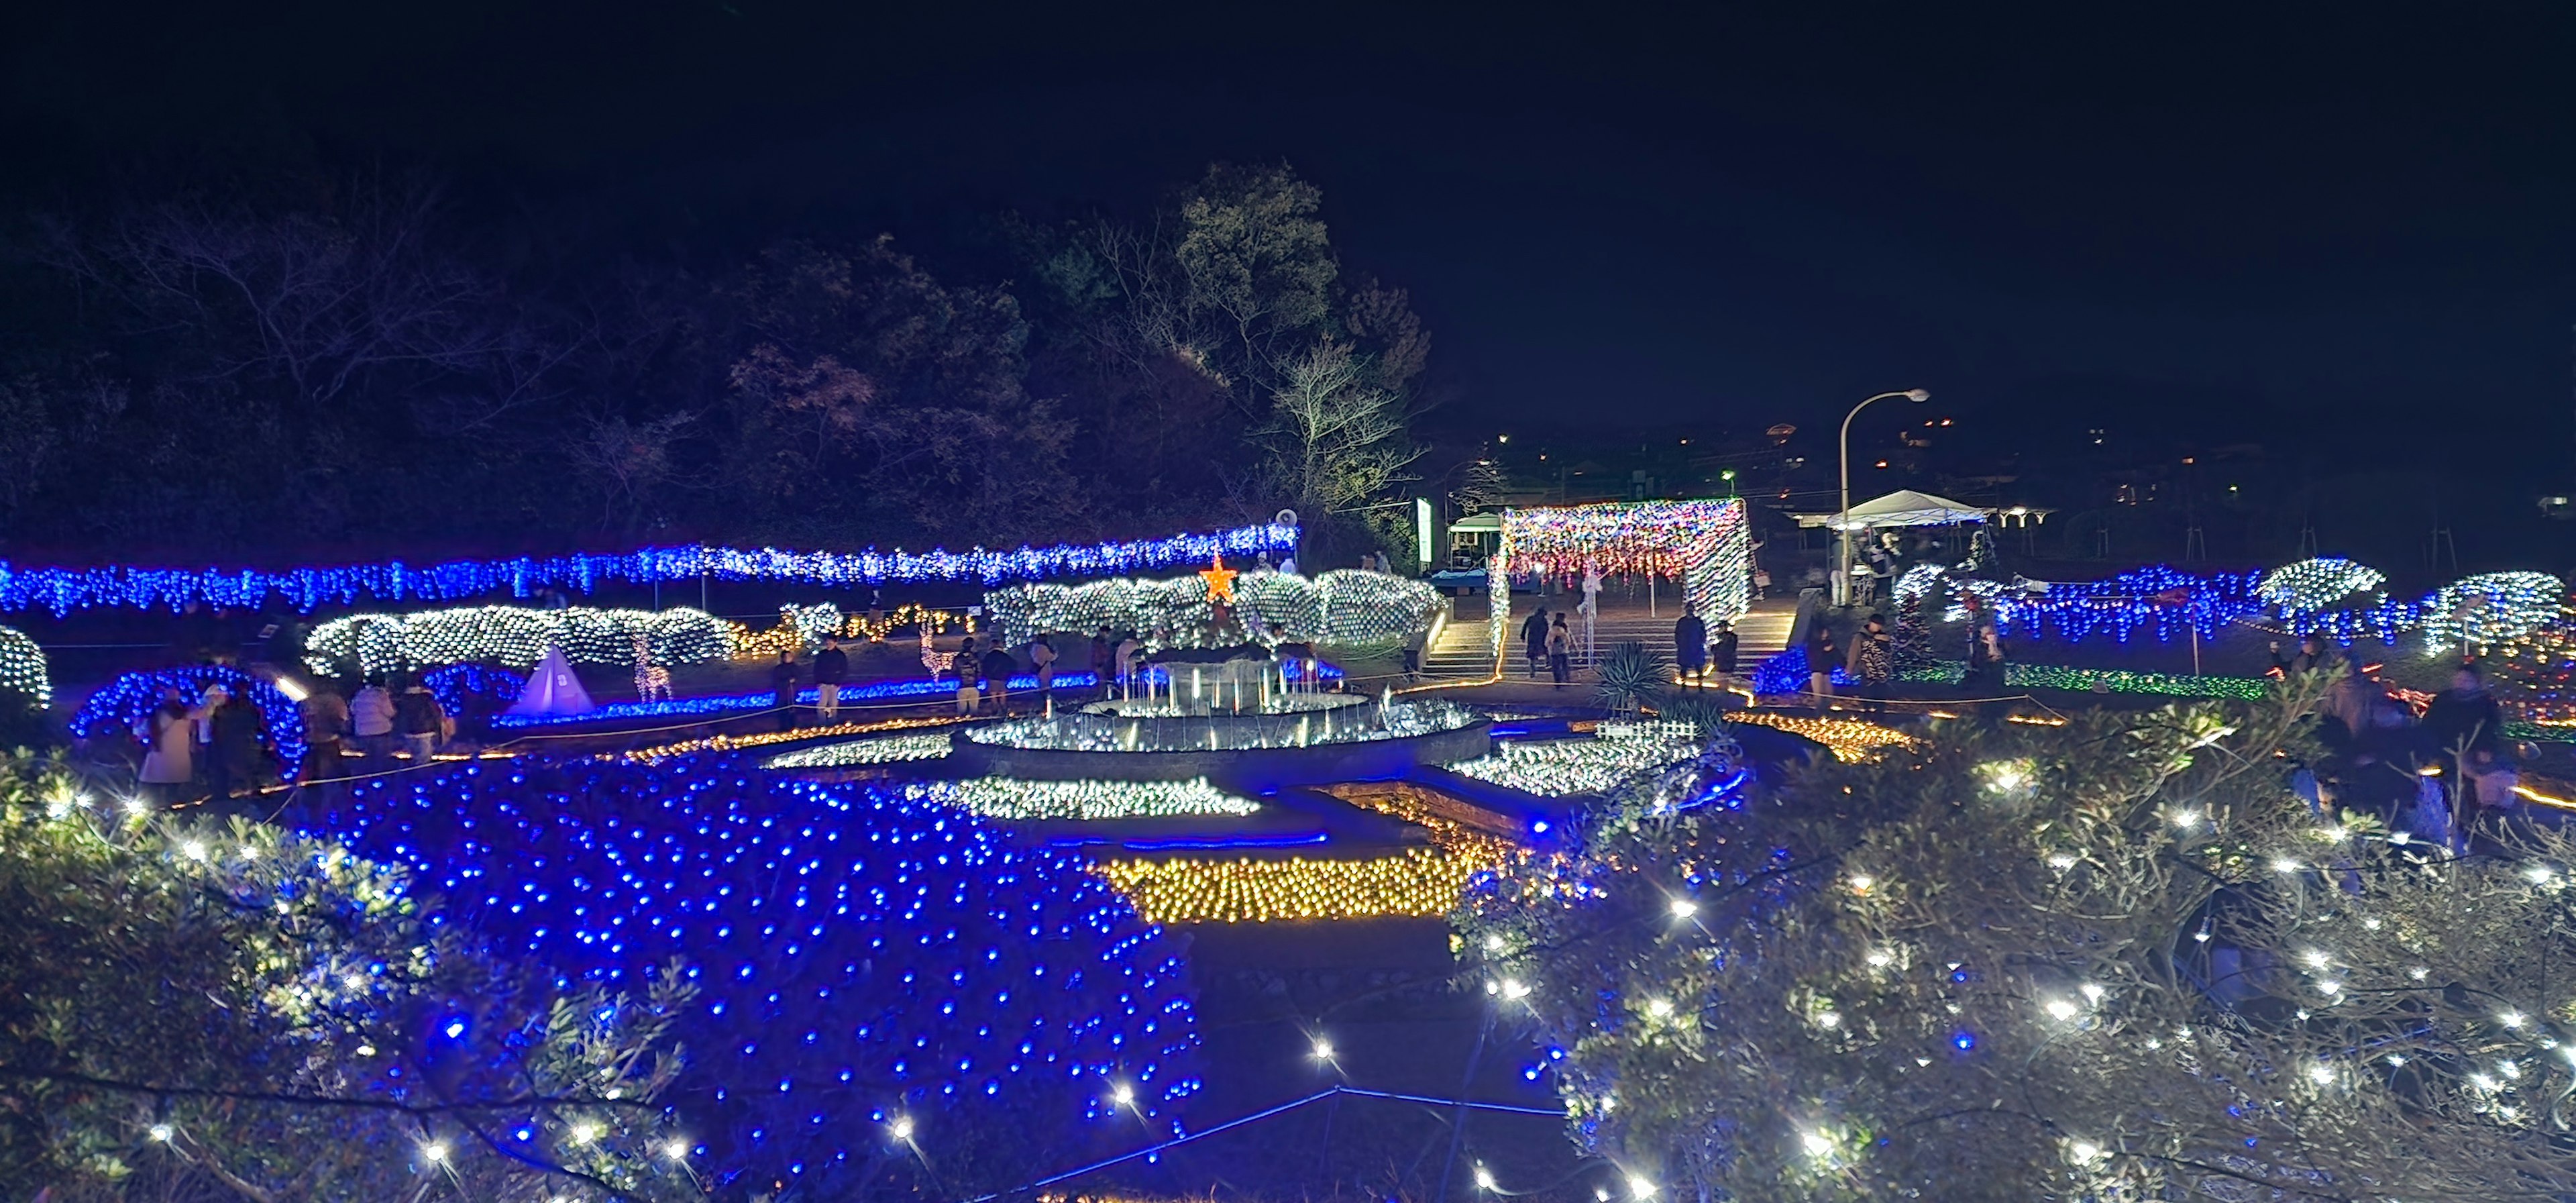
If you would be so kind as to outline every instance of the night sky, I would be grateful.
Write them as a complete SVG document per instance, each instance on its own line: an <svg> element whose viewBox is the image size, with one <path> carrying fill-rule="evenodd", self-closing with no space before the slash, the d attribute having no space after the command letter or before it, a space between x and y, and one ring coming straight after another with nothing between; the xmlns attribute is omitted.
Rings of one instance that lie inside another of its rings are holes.
<svg viewBox="0 0 2576 1203"><path fill-rule="evenodd" d="M1435 336L1433 381L1450 429L1828 426L1859 395L1921 384L1976 437L2044 446L2080 426L2204 446L2249 439L2360 465L2407 457L2535 490L2570 486L2576 196L2576 9L2548 5L2113 7L1769 4L1766 12L1202 5L1185 8L806 5L646 0L636 5L67 5L8 17L11 187L70 195L161 156L425 160L510 203L582 207L636 245L686 244L708 255L794 229L890 230L909 244L939 245L992 212L1138 214L1212 160L1287 161L1321 184L1346 270L1407 286Z"/></svg>

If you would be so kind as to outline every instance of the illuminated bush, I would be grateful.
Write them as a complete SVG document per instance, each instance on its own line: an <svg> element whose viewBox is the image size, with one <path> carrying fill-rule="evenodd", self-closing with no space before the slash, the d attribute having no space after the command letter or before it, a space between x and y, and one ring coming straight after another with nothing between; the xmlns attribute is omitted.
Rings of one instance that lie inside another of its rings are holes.
<svg viewBox="0 0 2576 1203"><path fill-rule="evenodd" d="M319 674L336 675L343 662L354 661L364 673L473 661L529 668L538 662L549 645L560 646L569 662L597 664L632 664L635 652L632 639L640 633L648 638L655 665L688 664L725 659L730 652L730 624L691 607L658 611L484 606L404 614L362 614L336 619L317 627L307 641L306 667Z"/></svg>

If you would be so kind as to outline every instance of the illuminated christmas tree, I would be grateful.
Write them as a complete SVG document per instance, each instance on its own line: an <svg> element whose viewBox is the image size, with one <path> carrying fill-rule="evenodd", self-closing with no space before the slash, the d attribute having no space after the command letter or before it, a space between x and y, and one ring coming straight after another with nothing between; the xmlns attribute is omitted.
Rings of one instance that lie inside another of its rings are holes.
<svg viewBox="0 0 2576 1203"><path fill-rule="evenodd" d="M2075 717L2064 727L1985 729L1960 721L1858 763L1824 761L1736 808L1657 813L1693 783L1671 774L1588 819L1567 853L1506 870L1473 895L1459 922L1502 1019L1535 1031L1579 1143L1622 1166L1639 1198L1752 1200L2529 1199L2576 1193L2576 1162L2562 1141L2563 1100L2576 1085L2576 984L2563 969L2576 841L2551 829L2519 837L2511 855L2455 859L2397 825L2323 811L2295 766L2311 752L2300 698Z"/></svg>

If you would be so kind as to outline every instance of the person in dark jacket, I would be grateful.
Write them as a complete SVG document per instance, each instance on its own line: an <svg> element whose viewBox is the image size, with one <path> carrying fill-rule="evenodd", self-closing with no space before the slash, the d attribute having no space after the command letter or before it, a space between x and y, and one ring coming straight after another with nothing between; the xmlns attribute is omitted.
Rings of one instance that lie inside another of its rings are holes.
<svg viewBox="0 0 2576 1203"><path fill-rule="evenodd" d="M1842 656L1842 650L1822 616L1818 616L1812 623L1806 647L1810 682L1809 692L1816 699L1819 709L1824 705L1823 699L1833 696L1832 674Z"/></svg>
<svg viewBox="0 0 2576 1203"><path fill-rule="evenodd" d="M1542 606L1534 610L1525 622L1522 630L1529 667L1528 676L1533 679L1537 677L1549 654L1549 630L1548 611Z"/></svg>
<svg viewBox="0 0 2576 1203"><path fill-rule="evenodd" d="M395 699L395 728L415 765L428 762L446 735L448 717L440 703L415 677Z"/></svg>
<svg viewBox="0 0 2576 1203"><path fill-rule="evenodd" d="M1729 621L1721 620L1717 626L1717 631L1712 643L1712 666L1717 673L1727 676L1737 674L1740 638Z"/></svg>
<svg viewBox="0 0 2576 1203"><path fill-rule="evenodd" d="M838 635L825 637L823 649L814 656L813 674L817 687L819 721L826 724L836 721L839 690L848 676L849 662Z"/></svg>
<svg viewBox="0 0 2576 1203"><path fill-rule="evenodd" d="M1109 631L1104 628L1096 633L1091 643L1089 660L1091 670L1095 676L1099 696L1105 700L1110 696L1116 678L1114 645Z"/></svg>
<svg viewBox="0 0 2576 1203"><path fill-rule="evenodd" d="M227 797L256 789L259 783L259 764L264 755L265 727L262 711L244 695L228 693L213 709L209 717L210 735L206 769L212 797L219 808Z"/></svg>
<svg viewBox="0 0 2576 1203"><path fill-rule="evenodd" d="M781 650L771 672L771 678L775 709L778 716L778 731L793 730L797 724L796 709L801 673L791 651Z"/></svg>
<svg viewBox="0 0 2576 1203"><path fill-rule="evenodd" d="M1708 639L1706 624L1697 614L1695 604L1686 602L1682 615L1675 624L1675 662L1681 676L1686 678L1703 674L1707 666Z"/></svg>
<svg viewBox="0 0 2576 1203"><path fill-rule="evenodd" d="M2428 705L2420 729L2428 753L2445 757L2460 749L2492 751L2500 742L2501 713L2496 699L2486 690L2482 677L2473 666L2464 665L2455 672L2452 687L2435 695Z"/></svg>
<svg viewBox="0 0 2576 1203"><path fill-rule="evenodd" d="M985 680L985 693L995 714L1008 714L1007 694L1009 681L1017 666L1015 658L1001 646L998 639L983 655L981 667Z"/></svg>
<svg viewBox="0 0 2576 1203"><path fill-rule="evenodd" d="M1967 666L1963 687L1974 697L1995 697L2005 688L2006 650L1993 623L1981 623L1975 628L1968 645Z"/></svg>

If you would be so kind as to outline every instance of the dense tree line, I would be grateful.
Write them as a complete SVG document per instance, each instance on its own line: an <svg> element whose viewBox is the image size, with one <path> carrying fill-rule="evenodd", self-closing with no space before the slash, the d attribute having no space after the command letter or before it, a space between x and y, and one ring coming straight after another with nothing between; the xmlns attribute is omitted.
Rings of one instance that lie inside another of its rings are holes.
<svg viewBox="0 0 2576 1203"><path fill-rule="evenodd" d="M1321 218L1321 192L1285 167L1218 166L1140 223L1100 218L1047 225L999 214L986 224L1003 255L952 270L884 235L805 231L711 268L676 250L660 257L567 250L546 218L468 212L431 182L377 173L284 188L210 187L25 215L0 292L0 555L81 559L152 555L195 559L588 546L701 538L810 546L967 544L1117 535L1264 517L1286 505L1356 555L1372 503L1395 499L1418 452L1407 432L1429 343L1403 292L1342 271Z"/></svg>

